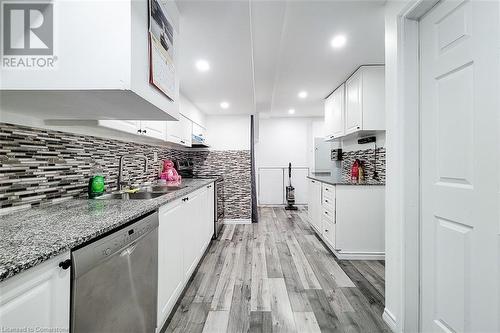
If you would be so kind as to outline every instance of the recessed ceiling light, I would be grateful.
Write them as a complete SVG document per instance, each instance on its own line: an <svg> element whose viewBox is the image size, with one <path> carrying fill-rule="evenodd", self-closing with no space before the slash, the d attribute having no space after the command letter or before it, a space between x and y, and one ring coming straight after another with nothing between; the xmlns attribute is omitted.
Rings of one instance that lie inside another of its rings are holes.
<svg viewBox="0 0 500 333"><path fill-rule="evenodd" d="M290 114L295 114L295 109L289 109L288 112Z"/></svg>
<svg viewBox="0 0 500 333"><path fill-rule="evenodd" d="M225 102L221 102L220 105L221 108L225 109L229 108L229 103L224 101Z"/></svg>
<svg viewBox="0 0 500 333"><path fill-rule="evenodd" d="M331 46L334 48L339 48L343 47L346 43L346 37L343 35L336 35L331 41Z"/></svg>
<svg viewBox="0 0 500 333"><path fill-rule="evenodd" d="M210 68L210 63L209 65L208 61L201 59L196 62L196 67L199 71L204 72L209 70Z"/></svg>
<svg viewBox="0 0 500 333"><path fill-rule="evenodd" d="M298 97L302 99L306 98L308 95L309 94L305 91L301 91L298 93Z"/></svg>

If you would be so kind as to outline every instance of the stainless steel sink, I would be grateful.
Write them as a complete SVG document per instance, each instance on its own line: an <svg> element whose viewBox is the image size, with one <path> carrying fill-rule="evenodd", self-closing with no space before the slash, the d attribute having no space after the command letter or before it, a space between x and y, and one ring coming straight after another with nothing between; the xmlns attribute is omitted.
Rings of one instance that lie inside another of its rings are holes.
<svg viewBox="0 0 500 333"><path fill-rule="evenodd" d="M151 186L142 187L140 191L141 192L161 192L166 193L175 191L183 188L187 186L179 186L159 185L149 185Z"/></svg>
<svg viewBox="0 0 500 333"><path fill-rule="evenodd" d="M96 198L96 199L101 200L109 200L113 199L128 200L152 199L166 194L166 192L139 192L135 193L115 193L105 194Z"/></svg>

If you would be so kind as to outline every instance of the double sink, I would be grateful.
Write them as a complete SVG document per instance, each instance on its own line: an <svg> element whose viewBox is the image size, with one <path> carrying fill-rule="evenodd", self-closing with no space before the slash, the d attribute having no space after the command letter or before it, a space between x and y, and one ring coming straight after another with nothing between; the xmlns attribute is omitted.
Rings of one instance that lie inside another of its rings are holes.
<svg viewBox="0 0 500 333"><path fill-rule="evenodd" d="M138 200L151 199L159 197L166 194L174 192L181 189L185 187L185 186L154 185L146 185L139 188L137 192L132 192L122 191L105 194L95 198L95 199L102 200L120 199L123 200Z"/></svg>

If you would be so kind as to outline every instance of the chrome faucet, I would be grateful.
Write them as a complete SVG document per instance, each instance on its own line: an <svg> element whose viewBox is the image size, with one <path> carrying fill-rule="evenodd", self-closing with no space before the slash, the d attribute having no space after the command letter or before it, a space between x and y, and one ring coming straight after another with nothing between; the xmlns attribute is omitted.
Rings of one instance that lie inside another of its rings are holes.
<svg viewBox="0 0 500 333"><path fill-rule="evenodd" d="M148 168L148 159L145 155L125 154L120 157L119 162L119 172L117 182L117 187L119 191L121 191L123 187L123 185L127 185L128 183L127 182L123 182L122 178L123 176L123 165L124 159L129 157L132 158L139 159L143 159L144 161L144 173L146 173Z"/></svg>

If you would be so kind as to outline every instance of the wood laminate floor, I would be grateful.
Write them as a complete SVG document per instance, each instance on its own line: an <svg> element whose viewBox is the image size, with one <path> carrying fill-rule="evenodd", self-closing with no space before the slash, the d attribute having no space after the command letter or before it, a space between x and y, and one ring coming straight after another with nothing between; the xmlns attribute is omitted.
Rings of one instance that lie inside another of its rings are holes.
<svg viewBox="0 0 500 333"><path fill-rule="evenodd" d="M226 225L220 238L212 243L206 255L200 264L194 277L176 307L164 330L168 332L305 332L391 332L381 318L384 307L384 261L338 261L318 238L307 222L307 210L303 208L293 212L278 208L259 208L260 223L249 225Z"/></svg>

